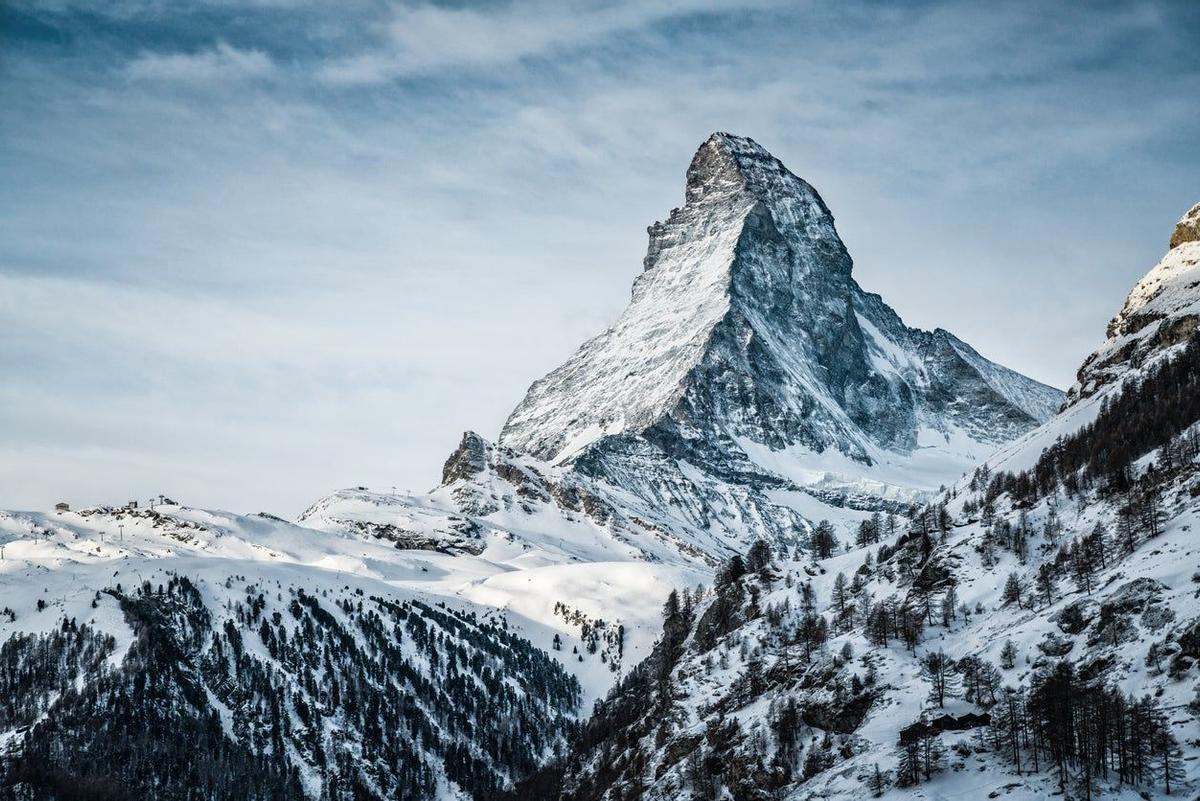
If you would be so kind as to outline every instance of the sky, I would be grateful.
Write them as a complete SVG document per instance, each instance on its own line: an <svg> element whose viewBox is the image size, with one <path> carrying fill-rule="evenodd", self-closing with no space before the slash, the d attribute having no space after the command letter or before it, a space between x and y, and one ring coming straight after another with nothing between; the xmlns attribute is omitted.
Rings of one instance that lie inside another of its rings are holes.
<svg viewBox="0 0 1200 801"><path fill-rule="evenodd" d="M773 2L769 0L462 3L278 0L4 1L0 16L0 509L47 509L56 501L112 504L163 493L190 505L292 516L339 486L428 489L465 429L493 438L529 385L619 316L645 253L647 226L682 203L684 172L695 148L716 129L753 137L820 190L853 257L859 284L882 295L910 325L950 329L992 359L1064 389L1135 281L1162 257L1173 224L1200 195L1200 4L1180 3Z"/></svg>

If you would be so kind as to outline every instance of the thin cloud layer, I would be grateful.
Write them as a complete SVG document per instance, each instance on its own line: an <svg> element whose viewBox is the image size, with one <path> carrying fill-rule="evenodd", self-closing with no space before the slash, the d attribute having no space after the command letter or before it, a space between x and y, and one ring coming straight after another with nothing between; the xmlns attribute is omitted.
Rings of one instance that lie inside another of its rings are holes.
<svg viewBox="0 0 1200 801"><path fill-rule="evenodd" d="M164 53L146 52L133 59L125 68L126 77L136 81L178 81L188 83L205 83L215 81L231 81L262 78L274 72L274 64L268 55L259 50L242 50L218 41L213 47L196 53Z"/></svg>
<svg viewBox="0 0 1200 801"><path fill-rule="evenodd" d="M661 2L532 2L482 7L448 7L425 3L392 5L386 22L380 26L380 41L376 49L322 65L319 75L334 84L379 83L400 77L443 69L472 68L506 65L525 57L550 54L599 42L617 33L637 31L683 17L732 10L746 10L769 3L750 0L665 0Z"/></svg>

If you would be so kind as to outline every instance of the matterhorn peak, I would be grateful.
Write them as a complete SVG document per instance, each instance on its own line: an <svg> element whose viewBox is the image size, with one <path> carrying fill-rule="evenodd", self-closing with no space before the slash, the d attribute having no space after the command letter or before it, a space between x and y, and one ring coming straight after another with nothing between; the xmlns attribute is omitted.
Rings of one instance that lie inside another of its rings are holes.
<svg viewBox="0 0 1200 801"><path fill-rule="evenodd" d="M910 329L878 296L865 293L851 277L852 261L818 192L752 139L716 132L699 147L687 171L686 204L649 229L650 241L643 271L634 282L632 301L614 327L585 343L567 363L535 383L504 425L499 444L556 464L575 463L594 474L622 472L615 451L649 444L656 456L717 467L724 477L762 475L770 452L790 449L809 454L832 453L825 461L853 474L893 455L907 459L919 449L928 460L932 441L949 443L955 430L966 434L945 461L951 476L998 443L1027 430L1057 410L1062 393L991 363L955 337ZM804 469L792 475L819 476L828 471Z"/></svg>
<svg viewBox="0 0 1200 801"><path fill-rule="evenodd" d="M687 171L686 198L690 204L709 194L763 188L753 186L754 179L771 172L798 180L788 172L785 166L764 148L752 139L723 132L715 132L697 150Z"/></svg>

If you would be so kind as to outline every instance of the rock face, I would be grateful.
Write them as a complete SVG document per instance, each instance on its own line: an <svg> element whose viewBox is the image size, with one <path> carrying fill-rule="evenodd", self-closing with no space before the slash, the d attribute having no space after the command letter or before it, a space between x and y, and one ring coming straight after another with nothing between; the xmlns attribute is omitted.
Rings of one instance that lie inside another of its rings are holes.
<svg viewBox="0 0 1200 801"><path fill-rule="evenodd" d="M1161 357L1168 355L1194 335L1200 320L1200 203L1188 211L1175 227L1170 240L1170 251L1131 290L1122 308L1108 325L1106 342L1084 362L1078 373L1076 385L1069 390L1069 401L1073 403L1087 397L1130 374L1130 369L1150 366Z"/></svg>
<svg viewBox="0 0 1200 801"><path fill-rule="evenodd" d="M1025 432L1051 416L1061 403L1062 393L993 363L947 331L910 329L879 296L863 291L852 277L852 259L836 231L832 215L815 189L750 139L718 132L701 145L688 170L684 206L652 226L644 270L634 283L632 301L615 326L583 345L568 362L534 384L503 427L500 444L554 464L567 465L648 499L666 499L677 508L695 510L691 522L704 526L729 503L708 504L706 478L728 487L802 489L834 503L876 507L883 501L909 500L954 478L993 447ZM733 515L764 520L763 528L781 530L793 524L761 501L734 503Z"/></svg>
<svg viewBox="0 0 1200 801"><path fill-rule="evenodd" d="M1176 225L1169 242L1169 248L1173 249L1186 243L1200 241L1200 202L1192 207Z"/></svg>

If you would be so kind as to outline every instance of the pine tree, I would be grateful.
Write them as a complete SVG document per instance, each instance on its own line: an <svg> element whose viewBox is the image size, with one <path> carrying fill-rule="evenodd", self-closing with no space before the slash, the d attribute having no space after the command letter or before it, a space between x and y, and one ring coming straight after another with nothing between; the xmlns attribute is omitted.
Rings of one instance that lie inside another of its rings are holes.
<svg viewBox="0 0 1200 801"><path fill-rule="evenodd" d="M1054 604L1054 595L1056 587L1057 577L1055 573L1055 568L1052 563L1046 562L1041 565L1038 570L1036 580L1038 592L1044 599L1047 606Z"/></svg>
<svg viewBox="0 0 1200 801"><path fill-rule="evenodd" d="M1093 579L1095 571L1095 565L1092 559L1091 550L1088 546L1086 541L1075 540L1072 545L1070 551L1070 565L1077 586L1091 596Z"/></svg>
<svg viewBox="0 0 1200 801"><path fill-rule="evenodd" d="M848 610L852 612L853 606L848 589L848 583L844 574L839 571L834 580L832 590L832 606L835 612L837 621L841 624L846 621ZM849 625L853 625L852 620Z"/></svg>
<svg viewBox="0 0 1200 801"><path fill-rule="evenodd" d="M923 676L931 683L930 701L936 701L937 705L944 708L950 676L951 662L942 651L926 653L921 662Z"/></svg>
<svg viewBox="0 0 1200 801"><path fill-rule="evenodd" d="M765 540L758 539L751 546L747 554L746 561L746 567L751 572L765 575L771 563L771 553L770 548Z"/></svg>
<svg viewBox="0 0 1200 801"><path fill-rule="evenodd" d="M1009 670L1014 668L1018 654L1017 648L1011 640L1006 640L1005 644L1002 649L1000 657L1000 664L1003 669Z"/></svg>
<svg viewBox="0 0 1200 801"><path fill-rule="evenodd" d="M933 775L943 769L945 758L945 750L939 736L931 731L925 731L920 738L922 770L926 781L930 781Z"/></svg>
<svg viewBox="0 0 1200 801"><path fill-rule="evenodd" d="M804 779L809 779L825 770L832 761L832 757L828 735L823 739L809 748L804 761L802 772Z"/></svg>
<svg viewBox="0 0 1200 801"><path fill-rule="evenodd" d="M915 610L906 604L900 606L900 631L906 647L914 654L916 646L920 643L924 629L924 616L919 610Z"/></svg>
<svg viewBox="0 0 1200 801"><path fill-rule="evenodd" d="M868 780L868 786L874 798L880 798L886 789L886 782L877 762L873 767L873 771Z"/></svg>
<svg viewBox="0 0 1200 801"><path fill-rule="evenodd" d="M811 533L810 546L815 559L826 559L832 556L837 547L837 541L833 524L827 520L821 520Z"/></svg>
<svg viewBox="0 0 1200 801"><path fill-rule="evenodd" d="M1023 589L1022 582L1015 572L1009 574L1005 583L1002 594L1003 605L1015 604L1018 608L1022 608L1022 600Z"/></svg>
<svg viewBox="0 0 1200 801"><path fill-rule="evenodd" d="M948 627L957 614L958 600L957 592L954 584L950 583L947 587L943 596L941 607L941 611L942 625Z"/></svg>
<svg viewBox="0 0 1200 801"><path fill-rule="evenodd" d="M735 553L724 565L718 575L716 583L718 587L732 584L745 575L747 571L745 563L741 555Z"/></svg>
<svg viewBox="0 0 1200 801"><path fill-rule="evenodd" d="M921 745L917 740L903 743L898 747L897 774L897 785L901 787L913 786L920 783L921 771Z"/></svg>

